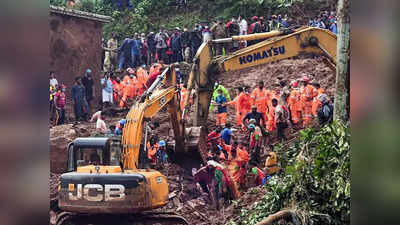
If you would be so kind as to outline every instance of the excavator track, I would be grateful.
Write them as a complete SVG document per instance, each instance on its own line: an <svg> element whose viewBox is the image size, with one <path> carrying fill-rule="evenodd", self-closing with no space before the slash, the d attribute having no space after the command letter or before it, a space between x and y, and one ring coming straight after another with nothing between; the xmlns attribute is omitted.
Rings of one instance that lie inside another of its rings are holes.
<svg viewBox="0 0 400 225"><path fill-rule="evenodd" d="M172 212L153 212L137 214L108 215L98 214L93 214L89 215L83 214L76 214L67 212L63 212L58 215L58 219L56 225L189 225L188 221L183 217L176 214Z"/></svg>

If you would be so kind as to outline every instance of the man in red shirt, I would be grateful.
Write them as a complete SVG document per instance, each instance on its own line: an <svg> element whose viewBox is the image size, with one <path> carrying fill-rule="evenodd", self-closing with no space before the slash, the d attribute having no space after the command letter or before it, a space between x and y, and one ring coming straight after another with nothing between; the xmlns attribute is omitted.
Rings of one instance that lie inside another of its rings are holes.
<svg viewBox="0 0 400 225"><path fill-rule="evenodd" d="M61 87L60 85L54 99L56 108L56 116L55 125L59 125L64 124L65 116L66 94L65 96L65 85L62 84Z"/></svg>

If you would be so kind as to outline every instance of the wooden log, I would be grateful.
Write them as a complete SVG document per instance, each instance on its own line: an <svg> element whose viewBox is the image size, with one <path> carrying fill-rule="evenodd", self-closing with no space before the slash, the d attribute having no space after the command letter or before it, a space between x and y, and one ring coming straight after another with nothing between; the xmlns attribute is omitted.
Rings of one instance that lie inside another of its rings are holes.
<svg viewBox="0 0 400 225"><path fill-rule="evenodd" d="M286 220L290 221L295 225L299 225L296 218L296 212L293 210L288 209L286 210L282 210L274 214L270 215L265 219L255 225L272 225L273 223L283 219Z"/></svg>

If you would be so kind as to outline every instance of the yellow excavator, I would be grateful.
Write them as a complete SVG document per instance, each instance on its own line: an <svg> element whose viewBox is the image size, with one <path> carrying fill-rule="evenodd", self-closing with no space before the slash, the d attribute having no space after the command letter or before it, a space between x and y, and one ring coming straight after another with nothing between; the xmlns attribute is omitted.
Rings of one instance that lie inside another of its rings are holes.
<svg viewBox="0 0 400 225"><path fill-rule="evenodd" d="M126 116L126 124L124 125L122 139L117 137L100 137L78 138L68 145L68 172L61 175L60 179L58 205L58 213L54 223L59 225L102 224L188 224L184 218L173 213L163 212L145 212L165 206L168 202L169 196L167 178L158 171L145 168L141 159L146 158L146 150L142 142L143 132L146 133L145 123L151 119L155 114L168 105L172 128L175 136L175 155L186 154L191 150L197 150L204 162L206 157L205 129L210 103L215 81L222 72L231 71L293 57L304 53L321 54L328 58L327 63L333 67L336 63L336 35L326 30L307 27L302 27L297 29L240 36L206 42L202 44L196 54L188 80L188 93L195 90L193 123L195 127L190 129L186 128L183 119L190 108L186 97L185 108L182 113L179 106L180 98L180 90L176 83L176 73L173 65L167 67L142 97L141 101L134 104ZM213 56L212 47L217 44L243 40L261 40L260 42L226 56ZM189 154L190 159L194 154Z"/></svg>

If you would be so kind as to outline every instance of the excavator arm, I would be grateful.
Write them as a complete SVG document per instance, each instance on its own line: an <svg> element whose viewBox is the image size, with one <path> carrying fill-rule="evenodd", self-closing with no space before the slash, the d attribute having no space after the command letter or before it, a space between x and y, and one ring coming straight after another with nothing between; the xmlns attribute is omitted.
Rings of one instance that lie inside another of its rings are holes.
<svg viewBox="0 0 400 225"><path fill-rule="evenodd" d="M302 27L294 30L286 30L239 36L234 36L231 38L219 39L204 43L200 46L194 59L194 63L188 81L188 89L189 94L193 88L196 90L194 124L196 126L204 126L207 124L208 112L215 81L220 73L242 69L272 62L297 56L302 54L309 53L321 55L325 55L329 60L328 65L334 68L336 64L336 35L326 29L322 29L311 27ZM261 40L267 39L258 43L237 51L227 56L217 56L213 57L211 49L213 45L235 41L252 40ZM188 100L185 103L185 113L187 106Z"/></svg>
<svg viewBox="0 0 400 225"><path fill-rule="evenodd" d="M123 130L122 141L123 152L122 156L124 169L138 169L139 154L143 131L144 121L151 119L154 115L167 105L169 105L169 111L173 128L175 135L175 147L182 147L184 144L184 126L182 120L179 104L180 97L179 90L174 84L176 83L176 79L175 70L171 67L167 67L163 72L153 83L151 87L146 92L142 97L141 101L136 102L131 108L126 117L126 123ZM166 88L157 88L163 84L169 87Z"/></svg>

